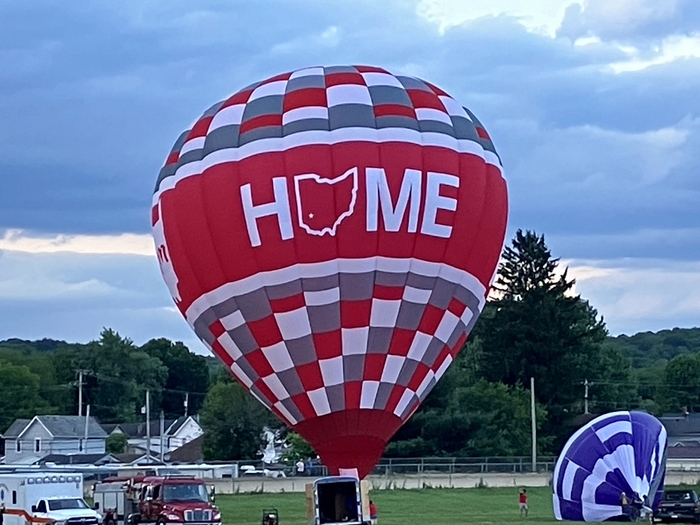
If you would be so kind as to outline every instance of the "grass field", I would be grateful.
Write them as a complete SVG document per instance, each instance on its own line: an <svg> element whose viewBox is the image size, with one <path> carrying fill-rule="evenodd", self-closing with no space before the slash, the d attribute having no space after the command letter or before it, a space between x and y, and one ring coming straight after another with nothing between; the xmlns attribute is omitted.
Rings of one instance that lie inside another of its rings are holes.
<svg viewBox="0 0 700 525"><path fill-rule="evenodd" d="M536 524L556 522L552 512L551 489L544 487L528 489L530 513L527 520L520 518L518 507L518 488L454 489L392 490L373 491L371 497L378 507L378 525L451 525L467 523L479 523L496 525L518 523ZM261 523L263 508L278 508L281 525L307 525L304 493L217 495L217 504L222 511L224 525L257 525Z"/></svg>

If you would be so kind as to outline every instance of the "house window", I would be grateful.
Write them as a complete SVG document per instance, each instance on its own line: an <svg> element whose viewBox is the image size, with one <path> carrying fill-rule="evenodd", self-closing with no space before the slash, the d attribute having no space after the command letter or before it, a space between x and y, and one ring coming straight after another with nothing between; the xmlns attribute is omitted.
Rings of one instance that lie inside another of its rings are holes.
<svg viewBox="0 0 700 525"><path fill-rule="evenodd" d="M21 451L22 453L21 441L18 439L17 438L16 445L16 452L20 453Z"/></svg>
<svg viewBox="0 0 700 525"><path fill-rule="evenodd" d="M35 452L39 453L40 451L41 453L41 438L35 438Z"/></svg>
<svg viewBox="0 0 700 525"><path fill-rule="evenodd" d="M13 490L12 493L12 504L15 505L17 504L17 492Z"/></svg>

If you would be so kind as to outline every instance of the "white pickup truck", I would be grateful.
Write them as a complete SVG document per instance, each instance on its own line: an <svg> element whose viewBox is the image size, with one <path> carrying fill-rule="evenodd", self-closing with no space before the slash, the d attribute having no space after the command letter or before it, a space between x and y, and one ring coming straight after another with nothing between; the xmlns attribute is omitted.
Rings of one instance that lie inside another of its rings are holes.
<svg viewBox="0 0 700 525"><path fill-rule="evenodd" d="M47 498L39 500L37 504L32 506L32 512L35 518L46 518L54 525L100 525L102 521L101 515L94 510L90 508L82 498L70 497L57 497L53 498Z"/></svg>

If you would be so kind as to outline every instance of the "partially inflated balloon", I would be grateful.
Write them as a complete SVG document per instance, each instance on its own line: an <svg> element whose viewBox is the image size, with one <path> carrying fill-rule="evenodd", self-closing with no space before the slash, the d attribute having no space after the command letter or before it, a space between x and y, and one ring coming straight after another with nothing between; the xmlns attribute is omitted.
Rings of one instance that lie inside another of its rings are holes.
<svg viewBox="0 0 700 525"><path fill-rule="evenodd" d="M553 478L553 500L555 517L560 520L585 521L601 521L619 518L624 514L621 505L622 491L631 500L636 492L642 502L646 498L651 507L656 508L663 490L667 442L667 433L660 421L645 412L615 412L598 417L580 429L569 439L557 461Z"/></svg>
<svg viewBox="0 0 700 525"><path fill-rule="evenodd" d="M344 67L307 68L255 83L212 107L178 140L158 178L153 201L152 222L162 274L179 309L200 338L255 397L308 440L331 471L356 468L362 477L372 470L390 438L433 388L465 341L482 308L503 246L507 212L507 193L500 162L488 134L474 115L437 87L413 77L396 76L376 67Z"/></svg>

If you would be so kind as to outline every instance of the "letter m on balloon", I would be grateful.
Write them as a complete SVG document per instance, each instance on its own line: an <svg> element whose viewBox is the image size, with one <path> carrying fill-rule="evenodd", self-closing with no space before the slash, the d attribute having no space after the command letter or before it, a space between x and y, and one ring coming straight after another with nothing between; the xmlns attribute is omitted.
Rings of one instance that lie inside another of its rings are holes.
<svg viewBox="0 0 700 525"><path fill-rule="evenodd" d="M340 223L354 212L357 197L358 181L358 169L355 167L348 170L343 174L333 179L324 178L314 173L298 175L294 178L298 218L299 224L308 234L320 236L327 234L334 236Z"/></svg>

